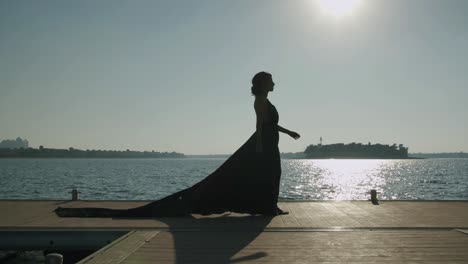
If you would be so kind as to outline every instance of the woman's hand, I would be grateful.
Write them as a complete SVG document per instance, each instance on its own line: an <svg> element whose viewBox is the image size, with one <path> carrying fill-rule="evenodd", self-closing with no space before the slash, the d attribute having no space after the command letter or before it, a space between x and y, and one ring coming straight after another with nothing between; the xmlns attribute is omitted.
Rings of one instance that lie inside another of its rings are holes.
<svg viewBox="0 0 468 264"><path fill-rule="evenodd" d="M276 126L278 127L278 131L286 134L297 140L297 139L301 137L300 136L299 134L293 131L291 131L280 126L281 125Z"/></svg>
<svg viewBox="0 0 468 264"><path fill-rule="evenodd" d="M298 139L300 138L300 135L297 133L293 131L289 131L288 134L288 135L297 140Z"/></svg>

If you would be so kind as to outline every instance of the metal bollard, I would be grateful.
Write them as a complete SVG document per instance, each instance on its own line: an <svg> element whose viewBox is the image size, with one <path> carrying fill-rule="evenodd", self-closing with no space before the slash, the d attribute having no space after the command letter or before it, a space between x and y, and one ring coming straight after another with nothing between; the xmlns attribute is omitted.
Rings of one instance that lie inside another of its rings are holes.
<svg viewBox="0 0 468 264"><path fill-rule="evenodd" d="M55 253L49 253L51 254L47 254L45 258L45 264L63 264L63 256L61 254Z"/></svg>
<svg viewBox="0 0 468 264"><path fill-rule="evenodd" d="M372 204L376 205L380 204L378 202L377 195L377 191L374 189L373 188L370 192L371 196L371 200Z"/></svg>
<svg viewBox="0 0 468 264"><path fill-rule="evenodd" d="M80 191L79 193L76 189L74 189L71 191L72 195L72 201L77 201L79 196Z"/></svg>

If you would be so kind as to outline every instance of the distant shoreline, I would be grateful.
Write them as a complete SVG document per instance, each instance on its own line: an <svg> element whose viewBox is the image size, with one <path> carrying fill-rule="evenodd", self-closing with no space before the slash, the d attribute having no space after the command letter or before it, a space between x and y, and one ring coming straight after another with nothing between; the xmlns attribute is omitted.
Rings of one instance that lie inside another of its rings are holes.
<svg viewBox="0 0 468 264"><path fill-rule="evenodd" d="M285 159L298 159L317 160L324 160L328 159L343 160L357 160L362 159L371 160L413 160L426 159L428 158L410 157L401 158L397 157L351 157L313 157L311 158L305 157L301 158L282 158Z"/></svg>
<svg viewBox="0 0 468 264"><path fill-rule="evenodd" d="M229 158L232 154L186 154L174 152L137 151L125 150L126 151L102 150L80 150L71 148L67 149L61 149L41 148L37 149L31 148L24 148L14 149L0 148L0 158L19 159L31 158L46 159L50 158L63 159L163 159L186 158ZM328 155L311 157L303 152L282 152L280 155L282 159L369 159L407 159L412 160L438 158L468 158L468 153L460 152L436 153L411 153L406 157L398 157L344 156L329 154Z"/></svg>
<svg viewBox="0 0 468 264"><path fill-rule="evenodd" d="M0 159L185 159L188 157L0 157Z"/></svg>
<svg viewBox="0 0 468 264"><path fill-rule="evenodd" d="M185 158L185 154L174 152L166 152L144 151L133 151L128 149L124 151L102 150L81 150L72 148L66 149L61 149L45 148L41 146L39 149L29 148L18 148L14 149L6 148L0 148L0 158L104 158L109 159L124 158L128 158L132 159L139 158Z"/></svg>

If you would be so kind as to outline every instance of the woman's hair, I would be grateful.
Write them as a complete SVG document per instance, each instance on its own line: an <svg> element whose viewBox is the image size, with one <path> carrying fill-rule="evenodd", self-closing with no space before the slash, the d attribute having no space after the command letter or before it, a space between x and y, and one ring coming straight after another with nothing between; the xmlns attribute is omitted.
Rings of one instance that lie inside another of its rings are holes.
<svg viewBox="0 0 468 264"><path fill-rule="evenodd" d="M272 75L269 73L263 71L256 74L255 75L252 80L252 85L251 89L252 95L256 96L261 94L262 92L263 94L263 84L267 81L271 79Z"/></svg>

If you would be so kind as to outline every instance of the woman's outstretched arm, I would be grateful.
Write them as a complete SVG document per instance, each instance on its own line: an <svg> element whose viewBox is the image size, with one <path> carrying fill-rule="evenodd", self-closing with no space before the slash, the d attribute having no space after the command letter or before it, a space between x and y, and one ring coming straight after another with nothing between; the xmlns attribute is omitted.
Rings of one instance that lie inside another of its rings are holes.
<svg viewBox="0 0 468 264"><path fill-rule="evenodd" d="M278 125L278 131L286 134L297 140L297 139L301 137L300 136L299 134L293 131L291 131Z"/></svg>

